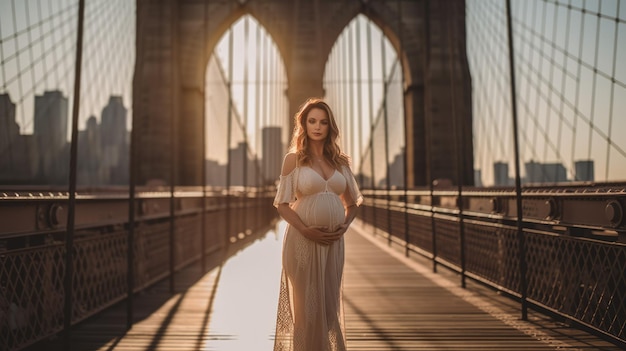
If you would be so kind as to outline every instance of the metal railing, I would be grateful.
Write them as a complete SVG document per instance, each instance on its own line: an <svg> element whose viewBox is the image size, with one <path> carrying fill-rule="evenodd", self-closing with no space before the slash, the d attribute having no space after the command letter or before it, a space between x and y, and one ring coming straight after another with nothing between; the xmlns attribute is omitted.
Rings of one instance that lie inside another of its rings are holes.
<svg viewBox="0 0 626 351"><path fill-rule="evenodd" d="M56 192L13 191L0 193L0 311L0 350L20 349L63 330L66 315L64 309L65 235L67 193ZM175 192L174 243L170 242L170 191L138 189L135 202L135 227L132 245L134 257L133 268L132 291L137 292L168 276L173 279L170 266L174 267L174 273L188 265L232 246L237 246L253 239L255 231L269 225L277 216L271 204L275 191L271 189L235 189L228 192L218 189L177 187ZM71 322L75 324L128 297L128 252L129 240L128 209L129 205L128 194L122 191L117 193L110 189L106 192L78 193L76 199L76 229L73 247L73 281ZM202 232L204 218L206 231ZM170 257L175 257L171 266ZM201 206L205 203L204 214Z"/></svg>
<svg viewBox="0 0 626 351"><path fill-rule="evenodd" d="M364 222L374 227L374 233L381 230L391 243L403 245L407 254L417 253L432 260L434 271L439 264L460 273L463 286L466 276L509 294L515 298L538 309L588 329L619 345L626 345L626 274L626 224L624 213L626 205L626 184L607 184L603 185L577 185L557 187L527 187L522 190L522 243L518 234L515 190L511 188L490 189L464 188L460 194L455 190L365 190L366 201L359 215Z"/></svg>

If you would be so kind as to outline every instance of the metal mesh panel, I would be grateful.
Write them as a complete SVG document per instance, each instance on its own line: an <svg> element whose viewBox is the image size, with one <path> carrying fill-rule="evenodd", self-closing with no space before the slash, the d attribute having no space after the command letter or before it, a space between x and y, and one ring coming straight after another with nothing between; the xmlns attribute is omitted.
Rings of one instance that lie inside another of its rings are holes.
<svg viewBox="0 0 626 351"><path fill-rule="evenodd" d="M620 341L626 340L626 301L622 298L626 287L626 246L623 242L623 226L607 228L597 226L588 231L588 223L583 221L584 214L577 212L569 216L580 219L577 226L571 226L570 222L565 222L553 231L542 231L538 228L554 228L554 222L549 219L542 223L533 217L524 219L525 261L527 268L526 277L520 275L520 257L517 227L494 222L493 212L488 216L467 210L464 217L464 239L465 271L468 276L521 297L521 282L526 281L528 301L588 326L608 338L608 334ZM437 251L435 257L458 267L449 267L457 270L460 266L460 230L458 214L450 211L456 207L448 201L445 208L435 207L434 228L431 228L432 217L428 208L413 208L409 210L409 224L408 242L413 246L432 253L432 239L434 230ZM389 195L386 190L363 191L366 195L365 204L359 214L363 221L381 229L389 227L395 231L395 236L402 238L404 219L404 209L398 197L393 197L393 206L388 210L386 199ZM554 196L569 204L577 200L566 193L563 197L553 191ZM483 211L502 211L502 207L494 207L492 198L489 208ZM609 188L610 193L621 194L621 186ZM387 211L391 211L391 226L387 226ZM606 223L596 215L594 223ZM506 216L506 223L514 222L515 218ZM596 187L595 194L605 190L601 187ZM472 208L481 210L480 204Z"/></svg>
<svg viewBox="0 0 626 351"><path fill-rule="evenodd" d="M390 221L391 219L390 227L392 235L399 238L403 240L405 239L405 212L396 210L390 210Z"/></svg>
<svg viewBox="0 0 626 351"><path fill-rule="evenodd" d="M127 280L127 231L119 231L105 234L95 233L75 241L73 295L73 320L80 320L125 297L126 293L125 285Z"/></svg>
<svg viewBox="0 0 626 351"><path fill-rule="evenodd" d="M206 238L205 241L207 246L206 249L207 253L211 252L218 249L220 247L225 243L225 238L226 218L223 212L218 211L207 213L205 218L206 222L205 226L206 230L205 234Z"/></svg>
<svg viewBox="0 0 626 351"><path fill-rule="evenodd" d="M444 219L440 217L435 217L435 223L436 237L437 257L440 257L454 264L460 265L460 247L459 224L457 219Z"/></svg>
<svg viewBox="0 0 626 351"><path fill-rule="evenodd" d="M201 240L200 236L201 228L201 219L200 214L191 215L182 217L177 217L175 223L176 232L175 233L175 242L176 246L175 255L176 269L180 268L200 258L201 252Z"/></svg>
<svg viewBox="0 0 626 351"><path fill-rule="evenodd" d="M411 213L409 216L409 243L414 245L426 251L431 253L433 252L432 231L432 224L431 217L428 217L416 214Z"/></svg>
<svg viewBox="0 0 626 351"><path fill-rule="evenodd" d="M598 242L590 240L543 233L525 232L527 244L528 280L528 297L548 307L562 312L590 325L622 339L626 339L626 302L623 297L626 290L626 246Z"/></svg>
<svg viewBox="0 0 626 351"><path fill-rule="evenodd" d="M387 233L390 233L389 223L388 216L387 217L388 211L385 209L376 207L374 208L375 214L374 213L375 219L375 226L380 229Z"/></svg>
<svg viewBox="0 0 626 351"><path fill-rule="evenodd" d="M138 227L135 233L135 287L136 291L140 290L166 275L169 269L169 253L168 249L169 243L169 222L165 221L158 221L160 222L148 223Z"/></svg>
<svg viewBox="0 0 626 351"><path fill-rule="evenodd" d="M0 257L0 281L2 292L0 296L0 345L5 345L9 350L22 347L61 329L63 324L63 297L64 247L61 243L4 253Z"/></svg>
<svg viewBox="0 0 626 351"><path fill-rule="evenodd" d="M519 291L519 268L517 230L516 228L497 225L490 225L486 223L471 222L465 221L465 232L466 270L490 281L500 286L513 291Z"/></svg>

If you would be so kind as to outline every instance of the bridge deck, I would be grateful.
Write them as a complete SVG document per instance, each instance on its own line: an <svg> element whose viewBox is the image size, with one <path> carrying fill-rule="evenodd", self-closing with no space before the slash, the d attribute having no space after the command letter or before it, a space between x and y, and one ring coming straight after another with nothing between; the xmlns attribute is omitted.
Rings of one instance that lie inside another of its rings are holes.
<svg viewBox="0 0 626 351"><path fill-rule="evenodd" d="M395 249L386 247L381 240L364 232L369 229L355 225L347 237L344 297L349 350L553 350L581 349L586 350L615 350L619 348L582 331L570 328L529 310L529 322L519 321L519 304L482 287L468 282L468 289L459 288L458 277L448 272L432 273L430 268L415 258L406 259ZM271 350L279 280L281 235L271 231L266 237L248 247L205 275L201 275L197 266L188 268L177 277L177 295L168 294L168 280L139 295L136 304L136 325L124 334L125 304L113 307L81 324L73 331L72 350L213 350L256 351ZM35 345L31 350L56 349L62 343L58 338Z"/></svg>

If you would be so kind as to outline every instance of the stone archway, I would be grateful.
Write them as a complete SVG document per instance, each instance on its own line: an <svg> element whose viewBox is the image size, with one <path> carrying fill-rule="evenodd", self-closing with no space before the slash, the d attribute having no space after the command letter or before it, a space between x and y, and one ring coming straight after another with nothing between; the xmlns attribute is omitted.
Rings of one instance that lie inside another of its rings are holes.
<svg viewBox="0 0 626 351"><path fill-rule="evenodd" d="M245 14L254 16L274 40L283 58L288 79L288 97L292 116L307 97L324 95L323 86L324 67L331 48L347 24L359 13L366 15L380 27L402 57L405 82L404 93L405 97L407 154L408 158L407 177L410 186L426 185L430 179L442 178L457 179L456 162L451 162L449 155L455 154L453 133L449 132L455 116L459 127L467 135L462 146L464 153L463 184L473 184L473 156L471 134L471 107L469 70L464 50L452 58L454 65L449 65L447 36L453 22L457 29L450 35L465 46L464 0L427 1L383 0L348 0L327 2L319 0L239 0L230 2L189 0L137 0L137 53L133 92L134 128L136 136L136 158L141 160L137 176L138 184L144 184L152 179L170 179L171 147L175 150L176 185L201 185L202 150L201 146L201 125L204 112L204 75L211 52L222 34L239 18ZM172 127L176 137L173 146L169 137ZM455 99L449 103L453 86ZM450 67L454 67L455 74L450 76ZM287 124L290 116L284 116Z"/></svg>

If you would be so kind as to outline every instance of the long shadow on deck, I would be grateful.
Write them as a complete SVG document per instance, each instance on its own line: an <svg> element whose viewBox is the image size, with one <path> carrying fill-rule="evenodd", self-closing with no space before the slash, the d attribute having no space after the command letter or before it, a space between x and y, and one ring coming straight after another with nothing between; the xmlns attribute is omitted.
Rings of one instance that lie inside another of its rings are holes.
<svg viewBox="0 0 626 351"><path fill-rule="evenodd" d="M210 294L203 295L206 306L202 314L201 321L202 330L186 330L194 334L189 340L195 344L194 349L201 349L205 340L215 297L221 276L222 266L224 262L259 239L268 231L269 227L261 230L233 244L227 248L213 253L206 258L207 271L202 271L201 262L197 261L182 269L175 274L175 294L169 292L169 278L167 277L148 288L134 295L134 326L130 331L126 331L126 299L89 318L73 327L71 337L71 350L113 350L129 332L139 336L143 340L142 345L137 348L143 350L154 350L162 348L161 343L168 330L172 328L181 328L180 323L174 323L177 314L189 296L189 289L200 284L210 284ZM41 341L25 349L27 351L50 351L63 350L63 335L60 333ZM153 329L138 324L156 316L160 324Z"/></svg>

